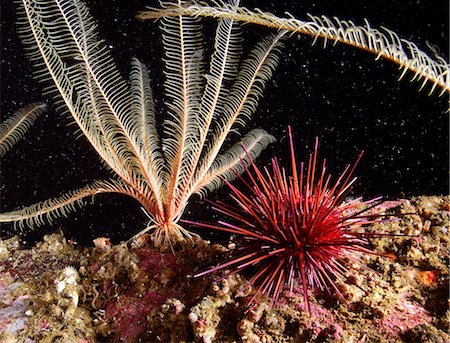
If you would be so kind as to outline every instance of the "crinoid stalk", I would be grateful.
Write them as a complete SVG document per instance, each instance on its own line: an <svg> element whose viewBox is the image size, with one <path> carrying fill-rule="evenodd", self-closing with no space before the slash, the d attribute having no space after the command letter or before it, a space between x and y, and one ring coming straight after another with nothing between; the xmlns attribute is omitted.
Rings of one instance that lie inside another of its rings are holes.
<svg viewBox="0 0 450 343"><path fill-rule="evenodd" d="M289 127L291 170L290 177L285 169L280 167L276 159L272 159L272 169L259 170L253 162L247 170L245 178L239 177L244 185L243 191L228 183L235 206L228 205L221 202L213 204L214 209L228 217L228 221L220 221L218 225L193 222L188 223L201 227L216 229L238 235L236 242L237 246L230 261L195 275L197 277L225 269L230 269L227 275L236 273L250 267L254 267L254 273L248 283L257 289L249 304L251 304L259 293L271 296L271 307L277 300L286 284L292 293L296 280L301 283L305 302L310 312L308 289L334 292L343 298L336 282L347 278L348 273L361 272L365 267L361 260L361 254L376 254L367 247L368 238L378 235L365 232L364 227L381 219L379 215L368 212L380 203L379 198L366 201L360 199L346 200L356 178L351 177L361 155L353 166L348 165L335 181L327 174L325 160L319 165L318 158L318 140L306 166L301 162L299 169L295 158L292 134Z"/></svg>

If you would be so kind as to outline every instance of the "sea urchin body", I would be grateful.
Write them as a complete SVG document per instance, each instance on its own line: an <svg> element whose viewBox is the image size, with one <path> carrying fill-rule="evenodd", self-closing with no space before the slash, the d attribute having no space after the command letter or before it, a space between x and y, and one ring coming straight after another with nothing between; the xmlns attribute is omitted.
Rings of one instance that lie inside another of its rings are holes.
<svg viewBox="0 0 450 343"><path fill-rule="evenodd" d="M198 226L226 231L237 235L237 246L230 261L196 275L200 276L224 269L230 269L232 274L252 266L254 273L248 283L256 288L251 304L259 293L271 296L271 306L276 302L285 286L292 292L296 281L302 285L304 298L309 310L308 289L320 289L343 297L336 283L340 279L346 279L349 272L361 272L365 265L361 262L361 254L375 254L367 247L368 239L373 236L365 231L364 227L380 218L367 212L378 204L378 198L363 202L360 198L345 201L356 178L351 178L357 162L352 166L348 165L335 182L326 172L325 160L318 166L318 141L317 138L314 153L310 155L307 167L302 162L297 169L294 151L292 134L289 127L290 149L292 165L292 174L288 176L286 170L280 167L276 159L272 160L272 170L265 168L261 171L252 162L247 169L246 178L239 178L244 185L243 191L228 183L236 206L227 205L221 202L212 204L215 210L229 217L229 221L220 221L217 225L190 222Z"/></svg>

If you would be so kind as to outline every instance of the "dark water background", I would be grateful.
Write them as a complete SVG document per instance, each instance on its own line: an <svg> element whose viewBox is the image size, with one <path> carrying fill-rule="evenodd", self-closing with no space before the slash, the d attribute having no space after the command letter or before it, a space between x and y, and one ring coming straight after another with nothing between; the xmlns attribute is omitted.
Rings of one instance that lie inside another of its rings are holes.
<svg viewBox="0 0 450 343"><path fill-rule="evenodd" d="M286 165L288 155L285 127L292 124L295 135L298 160L306 159L316 135L320 138L321 156L326 156L330 171L336 174L355 158L363 148L366 152L356 172L358 179L353 194L368 197L379 195L391 197L448 193L448 97L419 91L420 83L410 83L408 77L397 82L400 71L389 61L375 61L373 55L344 45L322 48L321 43L311 47L312 39L304 36L287 40L281 64L265 90L265 95L247 129L262 127L277 137L278 141L266 150L258 161L259 166L267 165L271 157L276 156ZM96 154L83 137L76 139L70 119L51 107L38 121L26 136L1 162L1 211L12 210L84 186L93 180L109 177ZM243 5L252 8L257 7L281 15L287 10L301 20L308 13L351 20L362 25L366 17L373 28L387 27L427 51L430 44L448 60L448 2L444 0L400 1L375 0L358 1L244 1ZM149 67L155 96L161 106L163 94L162 55L160 33L157 23L135 21L134 14L148 5L158 6L156 1L131 0L127 1L89 0L88 4L99 25L100 34L106 41L123 74L128 75L130 58L137 57ZM111 237L114 242L128 238L144 227L147 220L135 200L109 194L96 197L95 203L55 223L25 235L23 239L29 243L45 234L61 228L67 236L85 245L99 235ZM15 12L13 2L1 1L1 112L2 120L25 104L43 100L40 86L33 80L31 64L25 57L15 27ZM189 219L211 220L212 212L204 210L204 204L194 197L184 215ZM246 51L271 30L246 25L243 31ZM208 42L212 42L215 22L207 19L205 32ZM211 199L226 199L229 190L223 189L210 195ZM10 225L2 225L2 237L13 233Z"/></svg>

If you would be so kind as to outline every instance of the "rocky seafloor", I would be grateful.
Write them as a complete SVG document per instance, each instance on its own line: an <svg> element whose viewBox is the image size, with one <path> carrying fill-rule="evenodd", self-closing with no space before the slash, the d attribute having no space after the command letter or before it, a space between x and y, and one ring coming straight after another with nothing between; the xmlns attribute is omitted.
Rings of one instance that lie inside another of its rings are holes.
<svg viewBox="0 0 450 343"><path fill-rule="evenodd" d="M283 295L271 310L266 299L260 297L257 306L247 311L247 303L252 291L241 292L246 283L246 275L235 275L214 283L216 276L197 278L188 277L217 263L229 248L198 239L173 253L159 251L144 242L112 246L107 238L97 238L93 247L83 248L67 240L60 234L48 235L32 249L21 249L18 237L0 241L0 342L203 342L450 342L448 331L450 318L449 301L450 197L419 197L395 202L389 213L402 214L397 219L371 225L368 231L394 233L399 237L385 237L373 241L373 250L388 256L365 256L367 265L376 272L367 277L353 276L353 282L339 282L338 287L347 299L344 303L337 296L319 292L310 292L311 314L305 308L301 286L295 287L293 296Z"/></svg>

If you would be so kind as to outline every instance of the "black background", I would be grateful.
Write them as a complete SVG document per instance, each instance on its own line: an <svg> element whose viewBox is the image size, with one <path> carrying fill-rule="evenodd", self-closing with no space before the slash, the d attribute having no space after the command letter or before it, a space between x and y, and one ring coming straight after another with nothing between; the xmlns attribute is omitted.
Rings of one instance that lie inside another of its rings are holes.
<svg viewBox="0 0 450 343"><path fill-rule="evenodd" d="M259 166L267 165L271 157L276 156L286 165L288 154L285 127L292 124L295 135L298 160L306 159L316 135L320 138L320 155L326 156L330 172L336 174L355 159L364 148L365 154L356 172L358 180L353 193L367 197L381 195L392 197L448 193L448 96L428 95L427 89L419 91L420 83L409 83L411 74L397 82L400 72L397 66L387 61L375 61L373 55L342 45L323 48L320 42L312 47L310 37L301 36L287 40L281 64L266 89L257 111L247 128L263 127L279 140L266 150L258 161ZM1 161L1 211L12 210L83 186L95 179L107 178L109 174L84 138L76 138L76 127L67 116L56 111L51 101L41 96L41 86L33 80L31 63L27 60L16 32L14 2L1 1L1 112L2 120L22 106L32 102L46 100L51 106L30 131ZM305 19L307 14L334 16L361 24L366 17L373 28L387 27L403 38L409 39L428 52L430 46L448 60L448 2L444 0L398 1L379 0L351 1L244 1L243 5L252 8L256 7L281 15L288 11L298 18ZM156 1L131 1L89 0L88 5L99 24L100 35L105 39L123 75L128 75L130 58L137 57L149 67L155 96L161 110L163 95L162 55L160 33L157 23L136 21L133 16L147 5L157 6ZM97 197L95 203L49 226L24 234L24 241L30 242L46 233L62 228L67 236L86 244L99 235L110 237L116 242L130 237L145 226L147 220L135 201L121 196L106 194ZM185 218L211 220L212 212L203 210L205 206L194 196L185 213ZM245 42L244 55L254 43L271 30L246 25L243 31ZM212 42L215 20L206 20L206 34L208 45ZM211 199L225 199L229 190L223 189L210 195ZM13 233L10 225L2 225L2 237Z"/></svg>

